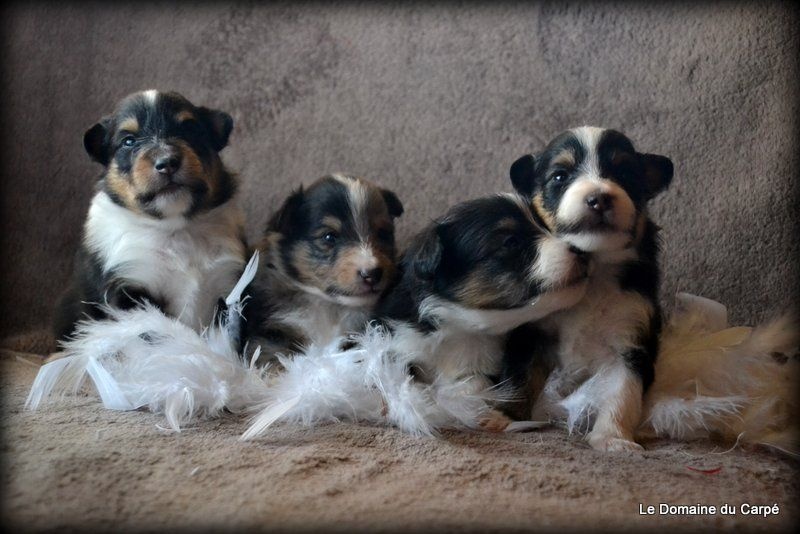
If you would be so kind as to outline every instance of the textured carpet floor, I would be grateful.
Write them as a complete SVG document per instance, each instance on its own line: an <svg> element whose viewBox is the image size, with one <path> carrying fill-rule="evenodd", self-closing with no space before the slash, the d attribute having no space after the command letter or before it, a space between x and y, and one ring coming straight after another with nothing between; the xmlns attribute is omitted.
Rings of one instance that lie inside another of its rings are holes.
<svg viewBox="0 0 800 534"><path fill-rule="evenodd" d="M334 170L361 174L395 190L407 207L398 227L401 242L456 201L510 189L507 168L522 153L538 150L561 129L587 123L622 129L644 150L671 156L677 169L673 185L653 206L654 217L664 228L665 299L682 289L729 304L733 322L750 324L800 300L797 200L800 16L789 3L440 3L436 5L373 3L14 3L0 6L2 130L0 137L0 337L15 336L1 345L33 353L48 351L49 339L37 333L48 324L57 295L67 279L98 168L82 150L82 133L126 93L151 87L182 92L195 102L229 111L237 123L224 161L239 174L251 239L290 190ZM247 423L235 418L206 423L179 435L160 434L151 414L106 412L88 397L71 407L24 414L20 407L36 370L8 354L2 364L3 518L17 527L170 527L183 526L388 529L594 527L745 526L765 529L786 526L798 516L789 506L797 497L795 465L769 454L735 451L718 456L709 445L652 443L644 455L608 456L593 452L557 431L508 436L451 433L438 440L416 440L393 430L341 424L312 429L282 428L252 444L235 440ZM780 504L782 515L768 520L746 517L640 517L638 503ZM686 466L723 468L716 476L691 472Z"/></svg>
<svg viewBox="0 0 800 534"><path fill-rule="evenodd" d="M393 429L341 423L311 429L284 425L258 440L244 443L236 440L246 427L246 419L232 416L199 424L177 435L159 431L163 418L144 412L113 412L102 409L95 397L82 397L71 403L31 413L21 408L36 371L35 356L3 351L1 361L3 400L4 519L9 525L31 529L57 528L155 530L180 528L322 530L530 530L574 528L711 528L786 529L798 520L796 463L765 452L735 450L725 453L709 444L647 443L643 454L605 454L594 451L556 429L516 435L450 432L437 439L411 437ZM661 503L714 505L779 504L780 514L766 519L747 515L639 516L639 504L657 506ZM722 468L716 475L706 475L687 468Z"/></svg>

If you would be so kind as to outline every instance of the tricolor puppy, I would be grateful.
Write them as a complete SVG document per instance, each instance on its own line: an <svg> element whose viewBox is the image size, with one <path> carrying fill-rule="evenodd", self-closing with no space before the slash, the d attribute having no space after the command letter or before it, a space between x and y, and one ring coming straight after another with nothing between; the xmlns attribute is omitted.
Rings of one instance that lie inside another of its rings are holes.
<svg viewBox="0 0 800 534"><path fill-rule="evenodd" d="M212 321L216 300L233 286L244 265L243 216L233 199L237 183L221 162L219 153L227 144L233 121L227 113L193 105L178 93L163 93L151 90L133 94L121 101L113 112L85 132L84 145L90 156L104 167L85 222L82 243L78 251L71 285L62 298L57 313L55 332L59 339L68 338L77 321L85 317L104 317L98 303L127 309L143 299L156 304L166 313L193 327L207 326Z"/></svg>
<svg viewBox="0 0 800 534"><path fill-rule="evenodd" d="M667 157L637 152L629 139L617 131L583 126L559 135L540 154L523 156L512 165L510 172L514 188L528 199L541 223L566 243L591 255L591 268L586 296L579 304L512 333L508 345L507 371L519 383L533 381L530 387L540 387L544 375L554 369L559 383L553 386L567 394L584 384L592 414L587 441L595 448L605 450L640 449L633 439L633 431L639 423L643 391L652 383L661 323L659 304L658 228L647 216L647 203L670 184L674 167ZM533 418L551 415L551 407L541 397Z"/></svg>
<svg viewBox="0 0 800 534"><path fill-rule="evenodd" d="M321 346L340 336L362 330L381 294L394 276L396 256L394 222L403 212L403 206L395 194L364 179L336 174L319 179L306 189L302 187L290 195L269 223L261 247L259 271L247 293L252 297L245 307L244 339L252 349L259 345L267 358L277 353L289 355L313 344Z"/></svg>
<svg viewBox="0 0 800 534"><path fill-rule="evenodd" d="M476 394L492 386L500 372L505 335L514 328L574 304L583 296L585 289L585 262L564 242L549 235L533 218L524 200L516 195L499 195L470 201L455 206L416 237L401 260L401 277L379 304L376 315L393 333L403 352L416 355L412 362L412 373L421 381L430 382L440 375L452 382L464 382L466 394ZM481 423L487 430L502 430L511 421L497 412L489 414Z"/></svg>

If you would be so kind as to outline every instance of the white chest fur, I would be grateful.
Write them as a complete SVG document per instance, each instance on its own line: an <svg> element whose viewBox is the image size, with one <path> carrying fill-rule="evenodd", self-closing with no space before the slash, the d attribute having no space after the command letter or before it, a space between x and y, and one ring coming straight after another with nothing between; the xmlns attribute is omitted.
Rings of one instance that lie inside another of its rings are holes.
<svg viewBox="0 0 800 534"><path fill-rule="evenodd" d="M654 310L651 303L637 293L621 290L617 280L619 264L600 264L591 275L585 297L574 307L555 313L543 321L542 326L557 332L559 337L558 356L564 371L591 374L601 367L615 363L619 356L627 350L636 346L636 339L641 327L647 328Z"/></svg>
<svg viewBox="0 0 800 534"><path fill-rule="evenodd" d="M86 247L100 259L104 272L113 272L118 277L146 291L165 305L165 312L196 328L207 326L213 318L213 310L218 298L223 297L235 283L245 263L245 247L241 240L244 215L232 201L187 220L182 217L159 219L137 214L114 203L103 191L93 198L85 227L84 242Z"/></svg>
<svg viewBox="0 0 800 534"><path fill-rule="evenodd" d="M573 305L581 299L585 291L584 283L540 295L525 306L512 309L471 309L433 297L428 298L420 305L420 315L437 323L437 330L429 334L424 334L407 325L395 324L395 339L400 340L404 353L412 355L412 360L430 372L439 373L455 380L468 379L474 382L475 392L491 385L488 377L499 373L502 356L504 336L507 332L524 323L537 320L560 309Z"/></svg>
<svg viewBox="0 0 800 534"><path fill-rule="evenodd" d="M279 308L270 321L287 326L300 332L305 339L307 344L313 344L321 347L330 343L339 337L363 331L364 326L369 317L369 308L350 307L328 301L311 294L301 293Z"/></svg>

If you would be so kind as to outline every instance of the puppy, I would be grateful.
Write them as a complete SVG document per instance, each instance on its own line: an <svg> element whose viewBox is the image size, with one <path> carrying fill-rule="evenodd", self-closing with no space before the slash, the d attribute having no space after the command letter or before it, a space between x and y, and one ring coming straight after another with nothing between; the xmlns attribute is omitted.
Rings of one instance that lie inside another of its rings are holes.
<svg viewBox="0 0 800 534"><path fill-rule="evenodd" d="M659 303L658 228L647 216L647 203L670 184L674 167L667 157L637 152L629 139L617 131L583 126L559 135L540 154L523 156L511 165L510 174L514 188L529 201L538 219L565 243L590 255L592 267L585 298L578 304L513 333L508 342L505 374L517 382L539 390L550 370L556 370L548 386L562 397L576 392L580 385L584 405L593 415L593 426L586 436L590 446L603 450L641 449L633 440L633 431L639 423L643 393L652 382L661 324ZM545 393L534 410L534 418L553 415L555 404L548 405Z"/></svg>
<svg viewBox="0 0 800 534"><path fill-rule="evenodd" d="M524 200L514 195L499 195L458 204L418 235L403 256L397 283L383 296L375 314L393 333L406 353L415 355L410 369L417 380L430 383L439 376L464 385L465 394L475 394L490 388L500 372L505 334L521 324L538 319L577 302L585 291L585 262L563 241L552 237L534 219ZM510 420L495 410L480 423L486 430L503 430Z"/></svg>
<svg viewBox="0 0 800 534"><path fill-rule="evenodd" d="M395 194L361 178L336 174L321 178L306 189L301 188L290 195L270 221L260 247L260 264L256 278L246 292L250 298L244 309L245 318L243 336L250 350L258 346L267 358L279 353L286 355L298 352L312 344L325 345L337 337L362 330L381 294L394 276L396 256L394 221L403 214L403 205Z"/></svg>
<svg viewBox="0 0 800 534"><path fill-rule="evenodd" d="M233 286L244 265L243 215L233 200L236 189L235 179L224 167L218 153L227 145L233 123L231 117L224 112L196 106L177 93L164 93L151 90L133 94L121 101L114 112L90 128L84 135L84 146L89 155L104 168L90 206L70 285L60 301L56 314L55 335L62 340L68 338L81 318L104 318L102 304L124 309L144 300L157 305L166 313L193 327L207 326L212 319L217 298Z"/></svg>

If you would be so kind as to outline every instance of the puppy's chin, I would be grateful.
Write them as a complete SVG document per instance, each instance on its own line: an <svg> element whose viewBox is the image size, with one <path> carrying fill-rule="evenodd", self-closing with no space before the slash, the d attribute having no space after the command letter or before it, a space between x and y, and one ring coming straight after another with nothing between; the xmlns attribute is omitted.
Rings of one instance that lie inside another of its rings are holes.
<svg viewBox="0 0 800 534"><path fill-rule="evenodd" d="M325 291L315 286L294 281L294 285L304 292L322 299L329 302L344 306L357 308L372 307L376 304L380 296L380 292L372 292L356 295Z"/></svg>
<svg viewBox="0 0 800 534"><path fill-rule="evenodd" d="M632 237L630 232L610 230L600 231L586 231L575 233L566 233L561 236L566 242L578 249L585 252L613 252L623 250L631 246L632 242Z"/></svg>
<svg viewBox="0 0 800 534"><path fill-rule="evenodd" d="M330 296L331 300L336 303L344 306L360 308L367 307L372 307L376 304L379 297L379 293L371 293L369 294L352 296L348 295L336 295Z"/></svg>
<svg viewBox="0 0 800 534"><path fill-rule="evenodd" d="M191 210L194 201L192 193L187 187L179 187L177 188L170 188L158 193L147 205L148 211L156 213L164 218L170 218L183 217Z"/></svg>

